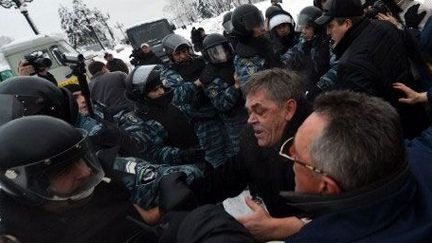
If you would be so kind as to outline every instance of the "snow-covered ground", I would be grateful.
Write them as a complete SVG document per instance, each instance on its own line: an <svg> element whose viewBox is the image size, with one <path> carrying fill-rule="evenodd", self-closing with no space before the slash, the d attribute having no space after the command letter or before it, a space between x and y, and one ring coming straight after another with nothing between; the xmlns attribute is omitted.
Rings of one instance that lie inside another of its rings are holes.
<svg viewBox="0 0 432 243"><path fill-rule="evenodd" d="M183 36L190 41L190 34L193 27L203 27L207 34L214 33L223 33L222 20L224 13L216 17L208 19L203 20L199 22L186 26L186 29L179 28L175 30L175 34L176 33ZM313 0L286 0L281 4L283 9L289 12L296 20L298 14L304 7L309 6L313 4ZM123 46L124 49L118 52L115 50L109 50L107 51L113 53L114 57L119 58L123 60L129 65L129 56L132 51L132 46ZM266 9L271 5L270 0L268 0L255 4L264 14ZM103 59L104 51L99 51L101 52L91 53L98 56L94 59L101 61L106 61Z"/></svg>

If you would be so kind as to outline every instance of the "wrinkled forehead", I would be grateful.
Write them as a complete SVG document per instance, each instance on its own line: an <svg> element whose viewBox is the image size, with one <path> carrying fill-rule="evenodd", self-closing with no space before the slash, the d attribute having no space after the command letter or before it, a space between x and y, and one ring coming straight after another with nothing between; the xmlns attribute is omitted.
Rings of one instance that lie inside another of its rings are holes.
<svg viewBox="0 0 432 243"><path fill-rule="evenodd" d="M263 106L278 106L279 102L272 100L270 96L268 95L268 91L264 88L263 87L259 88L250 90L246 96L246 100L245 107L249 109L253 107L258 105Z"/></svg>

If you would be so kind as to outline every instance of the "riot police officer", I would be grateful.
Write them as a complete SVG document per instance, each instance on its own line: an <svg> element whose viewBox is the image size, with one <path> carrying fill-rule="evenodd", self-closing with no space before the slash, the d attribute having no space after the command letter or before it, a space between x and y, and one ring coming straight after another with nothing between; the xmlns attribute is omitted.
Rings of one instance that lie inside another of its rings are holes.
<svg viewBox="0 0 432 243"><path fill-rule="evenodd" d="M282 66L282 64L279 57L275 55L270 41L266 36L266 31L264 25L264 19L260 10L255 6L251 4L245 4L237 7L233 12L231 20L234 28L232 33L235 35L238 42L234 48L236 52L236 55L234 59L235 70L240 79L241 88L245 86L250 76L255 73L263 70Z"/></svg>
<svg viewBox="0 0 432 243"><path fill-rule="evenodd" d="M123 186L104 178L104 171L90 148L87 132L78 130L67 123L56 118L45 116L29 116L10 121L0 127L0 171L1 233L13 235L23 242L137 242L142 239L148 242L156 242L156 236L153 232L144 230L140 225L143 221L139 213L129 201L129 194Z"/></svg>
<svg viewBox="0 0 432 243"><path fill-rule="evenodd" d="M173 147L170 155L166 154L161 156L169 156L178 157L170 164L190 163L194 163L204 159L203 151L199 148L199 144L193 127L182 111L173 105L171 103L173 93L173 89L164 86L160 78L161 66L153 65L145 65L136 67L126 79L126 95L129 100L133 102L134 108L133 113L155 129L160 131L158 139L161 148L168 146ZM162 162L167 160L163 158ZM160 153L164 153L162 150Z"/></svg>
<svg viewBox="0 0 432 243"><path fill-rule="evenodd" d="M234 156L239 152L240 137L240 133L247 120L247 113L244 107L244 100L240 88L240 84L239 80L234 78L235 74L234 63L233 65L234 52L232 47L228 40L223 35L217 34L210 34L203 40L203 56L207 63L200 80L201 80L205 92L218 112L225 126L226 135L226 153L228 157Z"/></svg>
<svg viewBox="0 0 432 243"><path fill-rule="evenodd" d="M172 103L185 113L193 125L201 147L206 153L205 159L215 166L218 166L226 161L224 144L223 131L223 124L221 120L217 115L217 111L205 95L199 78L205 66L205 63L202 57L198 56L193 53L191 44L184 38L176 34L170 34L163 39L162 43L165 53L169 56L171 63L162 69L161 76L165 86L173 89L173 96Z"/></svg>

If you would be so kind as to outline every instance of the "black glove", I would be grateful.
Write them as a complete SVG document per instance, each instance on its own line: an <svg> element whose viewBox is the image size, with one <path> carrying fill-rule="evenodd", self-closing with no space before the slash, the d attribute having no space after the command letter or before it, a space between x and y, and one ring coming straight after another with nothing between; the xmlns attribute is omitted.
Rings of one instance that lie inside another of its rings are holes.
<svg viewBox="0 0 432 243"><path fill-rule="evenodd" d="M130 181L135 181L135 175L130 174L122 171L116 170L114 170L114 163L119 151L119 148L120 147L116 146L111 148L100 150L96 152L96 155L101 165L106 177L108 177L113 180L120 182L123 186L123 181L126 176L130 177Z"/></svg>
<svg viewBox="0 0 432 243"><path fill-rule="evenodd" d="M210 102L210 100L206 95L201 87L197 87L199 88L193 93L192 101L192 105L194 108L198 108L202 106L202 105Z"/></svg>
<svg viewBox="0 0 432 243"><path fill-rule="evenodd" d="M97 158L98 158L100 163L102 167L105 172L111 172L113 169L113 165L115 161L115 159L118 155L119 147L117 146L114 147L97 151L96 154Z"/></svg>
<svg viewBox="0 0 432 243"><path fill-rule="evenodd" d="M111 123L103 120L97 120L102 123L103 127L97 134L90 136L90 138L93 144L97 149L96 150L108 148L113 147L119 144L120 138L120 132L118 127Z"/></svg>
<svg viewBox="0 0 432 243"><path fill-rule="evenodd" d="M162 214L172 211L188 211L193 209L197 207L198 205L193 193L189 188L186 182L186 174L182 172L176 172L162 177L159 183L159 207Z"/></svg>
<svg viewBox="0 0 432 243"><path fill-rule="evenodd" d="M421 22L425 16L426 15L426 11L419 13L418 12L420 5L421 4L416 4L408 9L404 16L405 20L406 27L418 29L418 27Z"/></svg>
<svg viewBox="0 0 432 243"><path fill-rule="evenodd" d="M181 151L180 155L182 163L185 164L192 164L203 161L205 156L205 154L204 150L197 148L189 148L191 149L186 149Z"/></svg>

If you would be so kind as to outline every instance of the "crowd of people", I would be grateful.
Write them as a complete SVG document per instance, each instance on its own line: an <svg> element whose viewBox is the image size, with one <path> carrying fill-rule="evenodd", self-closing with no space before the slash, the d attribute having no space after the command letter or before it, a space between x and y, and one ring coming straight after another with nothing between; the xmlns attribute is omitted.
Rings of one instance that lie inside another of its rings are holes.
<svg viewBox="0 0 432 243"><path fill-rule="evenodd" d="M264 16L253 4L240 5L222 17L223 34L206 32L202 29L193 29L192 42L177 34L169 34L161 42L170 62L164 63L152 52L149 44L143 43L134 57L135 68L130 71L124 62L107 53L104 57L107 62L92 61L87 67L91 77L87 89L76 83L58 84L43 71L40 75L24 60L20 62L20 76L0 82L0 241L15 242L261 242L276 240L294 242L427 242L432 240L432 184L429 178L432 173L432 135L429 105L432 99L432 10L413 0L370 0L319 0L299 12L297 19L281 6L282 1L272 1ZM250 214L233 217L224 210L221 201L238 195L248 189L251 196L244 199L250 210Z"/></svg>

